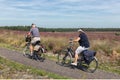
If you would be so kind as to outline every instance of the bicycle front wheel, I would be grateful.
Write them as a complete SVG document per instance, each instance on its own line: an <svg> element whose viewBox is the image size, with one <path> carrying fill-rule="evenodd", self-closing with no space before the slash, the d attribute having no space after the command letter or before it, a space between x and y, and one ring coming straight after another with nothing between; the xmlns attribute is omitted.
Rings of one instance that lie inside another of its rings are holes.
<svg viewBox="0 0 120 80"><path fill-rule="evenodd" d="M69 66L71 64L72 60L71 61L72 58L69 54L67 50L62 50L58 55L57 60L58 58L58 62L57 63L61 65L63 65L66 66L64 65Z"/></svg>
<svg viewBox="0 0 120 80"><path fill-rule="evenodd" d="M92 73L95 72L98 67L98 62L96 57L95 56L88 66L87 71Z"/></svg>
<svg viewBox="0 0 120 80"><path fill-rule="evenodd" d="M23 55L25 56L30 54L30 51L28 46L26 46L23 50Z"/></svg>

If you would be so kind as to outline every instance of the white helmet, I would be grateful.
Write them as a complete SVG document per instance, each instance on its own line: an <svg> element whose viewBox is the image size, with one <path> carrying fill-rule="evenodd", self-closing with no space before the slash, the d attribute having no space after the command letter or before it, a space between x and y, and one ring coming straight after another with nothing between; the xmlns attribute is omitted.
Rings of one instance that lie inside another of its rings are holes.
<svg viewBox="0 0 120 80"><path fill-rule="evenodd" d="M81 29L79 29L78 32L85 32Z"/></svg>

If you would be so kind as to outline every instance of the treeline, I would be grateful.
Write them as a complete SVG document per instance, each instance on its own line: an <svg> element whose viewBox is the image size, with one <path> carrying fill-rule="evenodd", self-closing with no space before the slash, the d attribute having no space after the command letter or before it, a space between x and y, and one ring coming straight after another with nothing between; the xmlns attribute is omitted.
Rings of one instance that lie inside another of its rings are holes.
<svg viewBox="0 0 120 80"><path fill-rule="evenodd" d="M29 31L31 27L29 26L4 26L0 27L2 29L15 30L28 31Z"/></svg>
<svg viewBox="0 0 120 80"><path fill-rule="evenodd" d="M78 30L79 28L44 28L38 27L41 33L42 32L74 32ZM6 29L11 30L15 30L28 31L30 30L31 26L3 26L1 27L0 28L1 29ZM85 31L120 31L120 28L80 28L82 29Z"/></svg>

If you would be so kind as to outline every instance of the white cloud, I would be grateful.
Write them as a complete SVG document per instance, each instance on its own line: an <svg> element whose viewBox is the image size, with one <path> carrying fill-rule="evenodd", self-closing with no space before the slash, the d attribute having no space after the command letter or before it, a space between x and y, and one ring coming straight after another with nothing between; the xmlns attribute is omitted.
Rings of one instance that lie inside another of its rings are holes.
<svg viewBox="0 0 120 80"><path fill-rule="evenodd" d="M48 0L15 0L0 0L0 9L1 13L0 18L1 16L0 21L3 20L11 20L9 19L16 20L27 20L32 19L34 20L35 18L39 20L41 18L43 18L49 20L53 18L55 19L56 17L56 21L62 18L64 18L61 20L70 21L67 19L78 19L76 20L81 21L81 19L78 18L82 18L85 22L85 20L88 21L93 20L103 19L105 18L103 17L112 18L114 21L116 17L119 18L120 18L120 1L118 0L52 0L48 1ZM117 20L119 20L118 18ZM106 21L106 18L105 19Z"/></svg>
<svg viewBox="0 0 120 80"><path fill-rule="evenodd" d="M86 11L90 12L95 11L99 11L97 12L104 10L104 12L110 11L114 10L114 13L117 13L118 12L119 6L116 6L120 4L119 3L114 1L107 1L109 2L104 1L100 0L102 1L94 0L63 0L57 1L59 0L52 2L48 2L44 0L39 1L37 0L35 1L28 2L20 1L13 2L11 1L7 2L6 5L3 6L4 8L8 10L23 11L27 12L28 11L33 12L31 11L35 12L39 13L38 12L42 13L44 12L49 13L47 12L51 11L56 14L56 13L60 14L61 13L62 15L63 11L65 13L69 12L69 14L72 14L75 10L75 13L74 14L78 12L79 13L83 11L83 12ZM97 2L96 4L94 3L93 5L93 2ZM72 2L73 2L73 4L69 4ZM77 3L77 4L74 3L78 2ZM117 12L115 12L116 10Z"/></svg>

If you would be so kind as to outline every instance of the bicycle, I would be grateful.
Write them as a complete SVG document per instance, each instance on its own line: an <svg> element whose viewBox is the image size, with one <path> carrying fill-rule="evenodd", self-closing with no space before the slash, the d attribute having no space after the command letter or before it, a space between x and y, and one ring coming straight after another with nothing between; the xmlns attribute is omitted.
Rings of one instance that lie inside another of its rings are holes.
<svg viewBox="0 0 120 80"><path fill-rule="evenodd" d="M45 54L43 53L46 53L46 49L45 48L40 42L41 41L37 41L34 45L33 55L30 54L30 43L31 45L30 41L30 39L26 44L24 49L23 50L23 56L27 57L28 58L36 60L40 60L42 63L45 59ZM26 39L26 41L27 41L27 40Z"/></svg>
<svg viewBox="0 0 120 80"><path fill-rule="evenodd" d="M93 73L94 72L95 72L98 67L98 62L96 56L95 58L96 52L94 51L93 50L94 54L92 56L86 57L85 53L90 50L84 50L79 56L79 58L77 62L78 62L76 68L82 69L82 70ZM57 64L62 65L60 66L65 66L74 68L76 67L71 65L72 61L72 57L73 59L75 55L74 56L74 51L72 47L73 47L73 43L72 39L70 39L69 46L67 48L60 51L57 56Z"/></svg>

